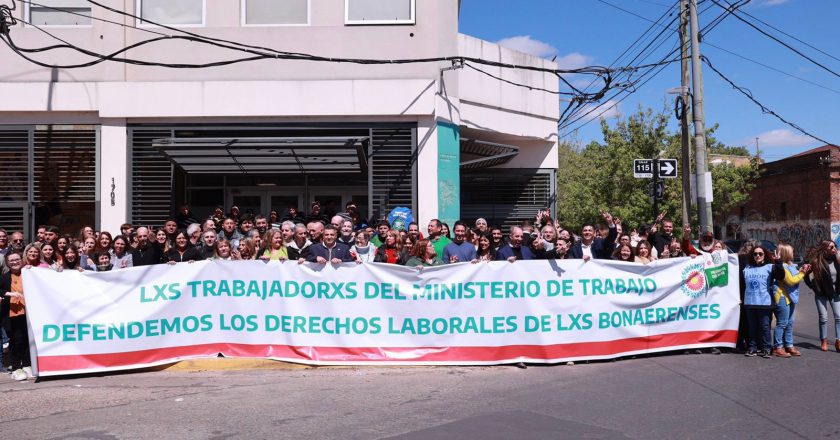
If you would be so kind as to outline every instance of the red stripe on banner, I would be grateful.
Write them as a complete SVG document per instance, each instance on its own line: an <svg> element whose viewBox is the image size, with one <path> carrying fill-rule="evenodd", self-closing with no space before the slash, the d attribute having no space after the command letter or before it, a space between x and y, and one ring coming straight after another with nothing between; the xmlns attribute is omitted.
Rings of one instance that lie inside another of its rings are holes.
<svg viewBox="0 0 840 440"><path fill-rule="evenodd" d="M592 342L546 345L515 345L495 347L313 347L302 347L279 345L256 345L216 343L115 353L79 355L38 356L38 370L44 373L77 372L164 363L170 360L216 356L219 352L228 357L271 358L294 360L304 363L308 361L320 363L402 363L408 365L415 363L461 363L465 365L472 363L487 363L516 360L539 361L570 359L616 357L628 352L661 351L670 347L683 347L695 344L735 344L738 332L734 330L700 331L666 334L599 342Z"/></svg>

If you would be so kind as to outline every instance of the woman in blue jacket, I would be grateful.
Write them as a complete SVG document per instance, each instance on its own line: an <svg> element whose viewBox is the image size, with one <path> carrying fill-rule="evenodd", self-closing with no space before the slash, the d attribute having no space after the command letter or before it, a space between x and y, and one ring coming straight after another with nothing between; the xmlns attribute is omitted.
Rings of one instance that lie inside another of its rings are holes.
<svg viewBox="0 0 840 440"><path fill-rule="evenodd" d="M776 304L774 295L771 295L771 289L775 282L784 282L784 268L779 264L773 264L769 261L772 256L768 253L764 247L759 245L754 247L749 257L747 265L741 275L745 291L744 300L749 330L749 336L748 349L745 355L753 357L757 355L758 343L761 338L761 357L770 358L772 346L771 337L771 316Z"/></svg>

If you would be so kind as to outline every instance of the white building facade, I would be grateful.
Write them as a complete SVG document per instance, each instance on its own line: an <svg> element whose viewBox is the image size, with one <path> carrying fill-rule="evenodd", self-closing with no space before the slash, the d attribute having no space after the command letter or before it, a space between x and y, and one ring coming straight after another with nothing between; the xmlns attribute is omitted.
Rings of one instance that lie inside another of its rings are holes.
<svg viewBox="0 0 840 440"><path fill-rule="evenodd" d="M69 233L86 224L115 233L123 222L158 227L184 201L200 216L207 216L217 204L266 214L293 206L307 213L314 200L335 211L354 201L368 218L381 218L396 206L411 207L422 226L435 217L449 222L482 216L497 224L511 224L534 216L539 208L553 204L557 149L558 94L509 84L497 78L557 92L559 83L553 73L472 64L490 75L448 61L398 64L364 64L325 61L266 59L205 68L168 68L107 61L80 68L65 68L96 59L68 48L23 54L55 68L39 66L3 45L0 80L0 162L9 174L0 188L0 226L30 232L39 224L54 224ZM54 38L102 55L117 52L144 40L179 33L147 23L143 18L214 39L328 58L390 60L448 57L467 57L556 70L554 63L458 33L459 1L450 0L99 0L113 12L83 0L40 0L14 10L21 22L8 31L18 48L40 48L61 43ZM201 64L248 57L247 53L181 39L163 38L128 50L118 55L155 63ZM140 19L117 13L126 10Z"/></svg>

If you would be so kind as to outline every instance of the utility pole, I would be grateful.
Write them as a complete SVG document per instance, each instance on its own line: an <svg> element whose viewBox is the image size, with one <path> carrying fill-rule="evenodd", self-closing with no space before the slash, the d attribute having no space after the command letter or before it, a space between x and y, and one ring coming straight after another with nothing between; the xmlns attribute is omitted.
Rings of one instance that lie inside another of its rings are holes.
<svg viewBox="0 0 840 440"><path fill-rule="evenodd" d="M681 79L681 90L680 99L682 100L681 133L682 191L683 195L682 200L682 217L683 225L691 225L690 208L691 203L689 199L691 195L690 182L690 143L688 119L688 114L689 108L693 108L689 103L689 95L688 93L690 84L689 61L688 57L690 56L688 33L689 18L688 5L688 0L680 0L680 25L679 29L680 33Z"/></svg>
<svg viewBox="0 0 840 440"><path fill-rule="evenodd" d="M659 159L655 157L652 161L653 166L652 175L652 188L651 192L653 200L653 214L652 218L657 219L660 213L659 206L659 186L660 182L659 167Z"/></svg>
<svg viewBox="0 0 840 440"><path fill-rule="evenodd" d="M693 114L696 160L695 165L697 184L697 204L699 216L700 232L713 231L711 203L707 199L707 195L712 194L712 188L707 188L706 176L708 171L706 152L706 146L704 112L704 91L700 56L699 29L699 23L697 9L697 0L689 0L689 6L691 29L691 54L692 68Z"/></svg>

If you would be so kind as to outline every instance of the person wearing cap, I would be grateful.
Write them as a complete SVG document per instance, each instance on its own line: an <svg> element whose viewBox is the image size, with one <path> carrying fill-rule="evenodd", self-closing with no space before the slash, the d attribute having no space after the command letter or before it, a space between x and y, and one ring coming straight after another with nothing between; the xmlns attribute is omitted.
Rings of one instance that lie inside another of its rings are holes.
<svg viewBox="0 0 840 440"><path fill-rule="evenodd" d="M715 239L713 233L710 231L706 231L701 234L699 240L700 249L695 248L691 243L691 238L692 230L690 225L686 224L683 229L683 234L681 243L683 251L687 255L698 255L701 253L710 253L714 252Z"/></svg>

